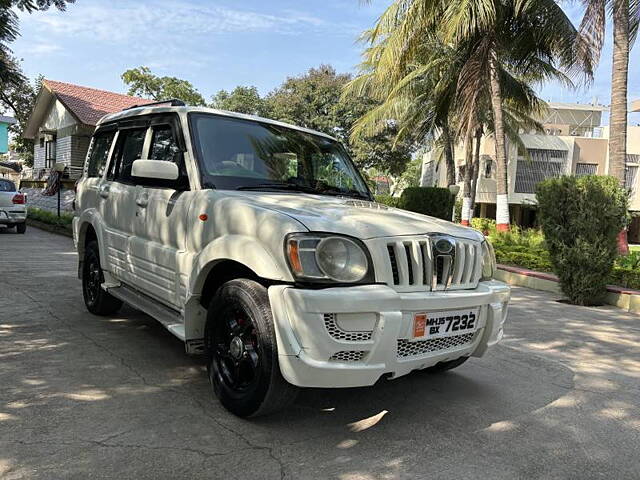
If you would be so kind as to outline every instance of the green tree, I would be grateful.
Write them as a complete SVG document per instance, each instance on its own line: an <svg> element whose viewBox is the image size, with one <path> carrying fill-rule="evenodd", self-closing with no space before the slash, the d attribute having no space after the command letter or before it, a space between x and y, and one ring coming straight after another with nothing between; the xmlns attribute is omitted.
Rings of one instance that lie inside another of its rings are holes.
<svg viewBox="0 0 640 480"><path fill-rule="evenodd" d="M18 122L8 128L12 135L12 139L10 147L11 151L18 153L25 162L26 166L32 166L33 162L33 140L24 138L23 133L28 120L35 105L35 101L37 94L41 88L42 76L38 76L33 83L29 82L23 73L17 59L10 59L13 63L12 67L18 74L14 82L0 82L0 108L6 113L15 117Z"/></svg>
<svg viewBox="0 0 640 480"><path fill-rule="evenodd" d="M212 98L210 106L217 109L231 111L239 113L269 117L270 113L269 106L265 100L260 95L255 86L238 86L230 92L223 90L218 91Z"/></svg>
<svg viewBox="0 0 640 480"><path fill-rule="evenodd" d="M300 76L287 78L283 84L268 95L266 99L272 118L323 132L335 137L347 147L359 167L365 169L375 167L382 171L398 175L404 170L411 157L413 146L410 142L399 142L393 145L397 130L395 125L390 124L372 135L364 135L359 138L350 139L349 134L357 119L374 106L375 102L366 96L340 98L343 88L351 79L350 74L339 74L330 65L321 65Z"/></svg>
<svg viewBox="0 0 640 480"><path fill-rule="evenodd" d="M186 104L194 106L204 106L205 102L204 98L192 84L185 80L174 77L165 76L161 77L153 74L149 68L145 66L127 70L121 76L124 83L129 87L128 94L140 96L160 101L174 98L184 101Z"/></svg>
<svg viewBox="0 0 640 480"><path fill-rule="evenodd" d="M627 126L627 102L629 54L637 34L640 20L640 2L633 0L583 0L586 8L580 27L582 46L584 50L596 52L596 61L598 61L604 42L604 38L606 31L607 9L610 13L613 21L613 53L610 114L609 159L609 175L616 177L622 186L625 181Z"/></svg>
<svg viewBox="0 0 640 480"><path fill-rule="evenodd" d="M15 8L28 13L46 10L53 6L59 10L64 11L68 3L74 3L76 0L0 0L0 82L4 84L9 83L14 83L17 85L25 81L25 79L19 67L15 61L7 44L12 42L19 36L18 19Z"/></svg>
<svg viewBox="0 0 640 480"><path fill-rule="evenodd" d="M563 70L570 72L581 71L590 76L592 69L591 58L586 48L579 56L577 52L578 33L570 21L554 0L472 0L461 2L452 2L441 0L395 0L365 38L372 44L370 51L377 68L372 81L401 86L403 79L407 84L425 72L434 69L430 62L424 61L425 39L436 37L445 47L464 54L455 90L455 96L458 133L469 143L473 133L480 125L477 115L486 92L489 101L495 140L497 171L497 210L501 229L508 228L509 219L507 197L507 160L505 136L508 132L505 92L512 86L516 86L517 108L537 100L530 85L554 78L570 83ZM406 98L394 103L402 113L413 110L420 118L434 113L421 113L415 106L407 106ZM422 70L409 71L415 63L422 63ZM435 126L434 120L421 123Z"/></svg>

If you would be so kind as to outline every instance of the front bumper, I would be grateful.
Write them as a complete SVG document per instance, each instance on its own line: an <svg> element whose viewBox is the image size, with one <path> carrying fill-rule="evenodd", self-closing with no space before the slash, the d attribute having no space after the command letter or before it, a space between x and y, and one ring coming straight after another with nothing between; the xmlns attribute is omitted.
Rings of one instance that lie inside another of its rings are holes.
<svg viewBox="0 0 640 480"><path fill-rule="evenodd" d="M18 205L11 207L0 207L0 224L8 225L12 225L26 222L27 215L26 206L24 205Z"/></svg>
<svg viewBox="0 0 640 480"><path fill-rule="evenodd" d="M385 285L342 287L314 290L299 289L286 285L277 285L269 287L269 296L273 313L278 345L280 369L285 379L295 385L305 387L352 387L372 385L382 376L394 378L407 374L413 370L426 368L441 362L465 356L481 356L502 338L511 288L499 281L481 282L475 290L399 293ZM474 334L455 335L442 339L411 341L414 312L457 310L479 307L478 326Z"/></svg>

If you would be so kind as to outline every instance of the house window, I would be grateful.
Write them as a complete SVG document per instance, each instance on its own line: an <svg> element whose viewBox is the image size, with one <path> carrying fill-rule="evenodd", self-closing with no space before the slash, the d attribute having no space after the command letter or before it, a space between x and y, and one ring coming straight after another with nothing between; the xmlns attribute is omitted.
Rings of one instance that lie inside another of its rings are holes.
<svg viewBox="0 0 640 480"><path fill-rule="evenodd" d="M627 166L625 170L625 187L630 191L631 195L635 194L636 190L636 183L638 171L639 166Z"/></svg>
<svg viewBox="0 0 640 480"><path fill-rule="evenodd" d="M568 152L564 150L536 149L526 149L532 159L519 158L517 164L516 174L515 193L535 193L535 189L537 184L544 180L561 176L566 169L567 156Z"/></svg>
<svg viewBox="0 0 640 480"><path fill-rule="evenodd" d="M595 175L597 172L597 164L577 163L576 166L575 176Z"/></svg>
<svg viewBox="0 0 640 480"><path fill-rule="evenodd" d="M487 178L492 178L493 172L493 162L491 158L485 158L484 163L484 177Z"/></svg>
<svg viewBox="0 0 640 480"><path fill-rule="evenodd" d="M45 156L45 168L52 168L56 162L56 136L50 136L50 138L44 140Z"/></svg>

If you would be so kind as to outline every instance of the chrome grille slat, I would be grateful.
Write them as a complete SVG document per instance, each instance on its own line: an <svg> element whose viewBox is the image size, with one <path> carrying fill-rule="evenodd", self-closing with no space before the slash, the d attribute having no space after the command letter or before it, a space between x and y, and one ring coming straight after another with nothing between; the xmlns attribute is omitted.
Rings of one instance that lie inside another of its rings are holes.
<svg viewBox="0 0 640 480"><path fill-rule="evenodd" d="M379 239L385 255L378 257L381 261L385 262L380 270L386 278L381 279L399 291L404 292L425 290L435 291L469 289L476 288L481 276L482 266L482 247L480 241L452 237L442 234L426 234L428 235L398 239L399 238ZM438 240L443 238L450 239L453 244L453 249L450 254L443 255L433 249Z"/></svg>

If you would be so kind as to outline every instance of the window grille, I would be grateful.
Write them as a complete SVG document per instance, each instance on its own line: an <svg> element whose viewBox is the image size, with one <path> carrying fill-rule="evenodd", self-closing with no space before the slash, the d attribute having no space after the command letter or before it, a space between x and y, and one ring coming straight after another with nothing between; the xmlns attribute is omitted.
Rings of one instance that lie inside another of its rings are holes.
<svg viewBox="0 0 640 480"><path fill-rule="evenodd" d="M629 190L632 195L636 193L636 183L638 170L639 166L627 166L625 172L625 187Z"/></svg>
<svg viewBox="0 0 640 480"><path fill-rule="evenodd" d="M527 149L531 160L520 157L517 162L515 192L518 193L535 193L535 188L538 183L549 178L553 178L561 176L566 171L567 154L567 150L531 149Z"/></svg>
<svg viewBox="0 0 640 480"><path fill-rule="evenodd" d="M595 175L597 172L597 164L578 163L577 162L576 167L575 175L578 176Z"/></svg>

